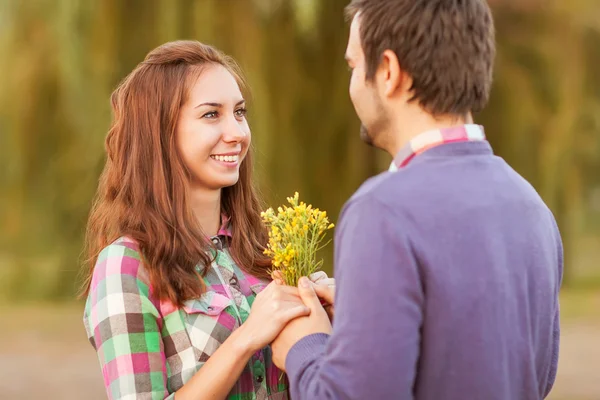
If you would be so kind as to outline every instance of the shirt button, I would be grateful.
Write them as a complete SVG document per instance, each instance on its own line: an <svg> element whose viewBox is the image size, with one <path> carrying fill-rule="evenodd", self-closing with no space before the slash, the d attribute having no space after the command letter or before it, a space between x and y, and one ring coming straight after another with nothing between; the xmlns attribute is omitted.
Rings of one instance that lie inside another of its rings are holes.
<svg viewBox="0 0 600 400"><path fill-rule="evenodd" d="M209 311L213 311L214 309L214 307L210 306L208 306L207 309Z"/></svg>
<svg viewBox="0 0 600 400"><path fill-rule="evenodd" d="M213 243L217 248L218 250L222 250L223 247L221 242L219 238L217 237L215 237L211 239Z"/></svg>
<svg viewBox="0 0 600 400"><path fill-rule="evenodd" d="M229 284L233 286L236 286L238 283L238 281L236 277L232 277L229 281Z"/></svg>
<svg viewBox="0 0 600 400"><path fill-rule="evenodd" d="M265 369L264 365L260 360L256 360L254 363L253 369L253 373L255 377L256 382L259 383L259 384L263 382L265 373Z"/></svg>

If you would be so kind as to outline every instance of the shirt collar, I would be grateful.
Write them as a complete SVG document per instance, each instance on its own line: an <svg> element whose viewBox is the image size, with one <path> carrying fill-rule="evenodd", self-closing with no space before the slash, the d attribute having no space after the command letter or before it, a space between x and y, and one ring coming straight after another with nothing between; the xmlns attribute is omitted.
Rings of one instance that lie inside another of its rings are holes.
<svg viewBox="0 0 600 400"><path fill-rule="evenodd" d="M483 126L474 124L466 124L459 126L426 131L420 134L415 137L400 150L396 155L390 166L389 171L394 172L405 166L416 156L433 147L448 143L472 141L481 141L486 140L486 138Z"/></svg>
<svg viewBox="0 0 600 400"><path fill-rule="evenodd" d="M222 214L221 219L221 226L217 234L217 236L221 236L232 237L230 218L226 214Z"/></svg>
<svg viewBox="0 0 600 400"><path fill-rule="evenodd" d="M221 226L219 230L216 235L210 237L210 240L215 246L218 250L223 250L227 241L227 240L223 238L231 238L232 236L230 219L227 215L223 214L221 216Z"/></svg>

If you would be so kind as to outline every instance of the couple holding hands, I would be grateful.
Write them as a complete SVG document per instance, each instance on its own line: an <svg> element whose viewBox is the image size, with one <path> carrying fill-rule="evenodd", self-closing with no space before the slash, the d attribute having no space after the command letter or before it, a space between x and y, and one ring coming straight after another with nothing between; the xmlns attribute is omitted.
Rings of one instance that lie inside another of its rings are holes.
<svg viewBox="0 0 600 400"><path fill-rule="evenodd" d="M473 123L472 113L484 108L489 98L495 52L493 19L485 0L352 0L346 10L351 23L346 58L351 71L349 94L361 123L360 138L392 155L390 169L366 181L342 208L335 233L334 279L320 273L302 279L295 288L270 275L271 261L264 253L268 238L252 176L251 132L246 118L246 83L234 60L213 47L194 41L169 42L151 51L112 93L113 122L106 138L107 159L88 224L86 242L90 265L86 275L84 325L100 362L109 399L336 399L497 400L542 399L549 393L556 375L559 339L558 294L562 278L562 243L555 219L531 185L493 153L482 126Z"/></svg>

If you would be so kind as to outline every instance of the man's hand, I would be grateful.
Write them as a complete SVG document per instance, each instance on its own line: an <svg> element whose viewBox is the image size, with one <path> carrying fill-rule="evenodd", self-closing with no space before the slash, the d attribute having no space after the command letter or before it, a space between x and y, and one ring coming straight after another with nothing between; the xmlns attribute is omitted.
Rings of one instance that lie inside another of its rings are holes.
<svg viewBox="0 0 600 400"><path fill-rule="evenodd" d="M327 274L323 271L319 271L310 275L309 278L314 287L315 291L328 315L331 322L333 322L334 314L335 278L329 278ZM276 283L283 285L284 283L281 277L281 271L273 271L271 277Z"/></svg>
<svg viewBox="0 0 600 400"><path fill-rule="evenodd" d="M315 291L327 313L331 322L333 322L334 314L335 281L335 278L329 278L325 272L320 271L315 273L310 276L310 280L312 281Z"/></svg>
<svg viewBox="0 0 600 400"><path fill-rule="evenodd" d="M285 371L285 362L290 349L301 339L309 335L317 333L323 333L330 334L332 330L331 324L329 318L318 297L315 291L315 285L310 282L308 278L303 277L299 281L299 290L300 296L305 305L310 309L310 315L306 317L300 317L290 322L283 330L271 345L273 356L273 361L279 369Z"/></svg>

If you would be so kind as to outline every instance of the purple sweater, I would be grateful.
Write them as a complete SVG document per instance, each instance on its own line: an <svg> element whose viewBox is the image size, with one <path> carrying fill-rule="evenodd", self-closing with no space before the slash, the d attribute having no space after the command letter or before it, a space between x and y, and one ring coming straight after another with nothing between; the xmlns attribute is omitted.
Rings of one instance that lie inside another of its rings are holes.
<svg viewBox="0 0 600 400"><path fill-rule="evenodd" d="M493 155L490 145L484 141L446 144L427 150L398 172L385 172L367 181L345 205L340 216L335 239L335 274L337 286L333 335L317 334L303 338L289 352L286 363L293 400L347 399L488 400L531 400L544 398L551 389L556 375L559 338L559 317L558 294L562 278L562 248L560 236L552 214L533 188L500 158Z"/></svg>

